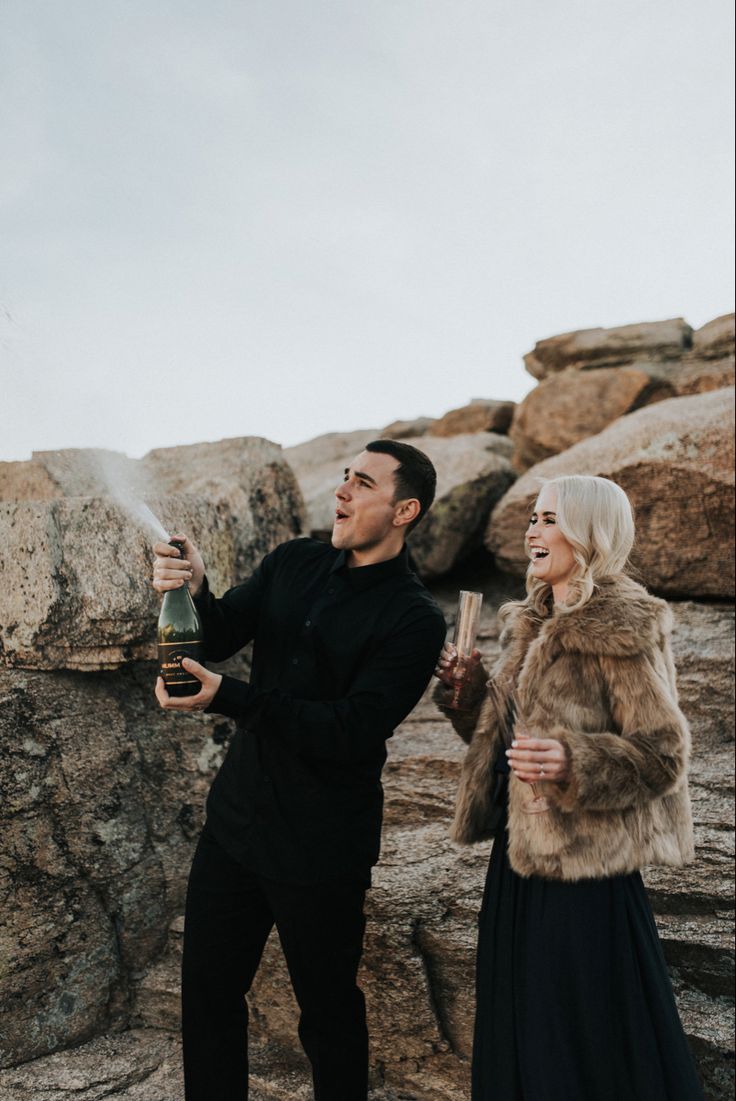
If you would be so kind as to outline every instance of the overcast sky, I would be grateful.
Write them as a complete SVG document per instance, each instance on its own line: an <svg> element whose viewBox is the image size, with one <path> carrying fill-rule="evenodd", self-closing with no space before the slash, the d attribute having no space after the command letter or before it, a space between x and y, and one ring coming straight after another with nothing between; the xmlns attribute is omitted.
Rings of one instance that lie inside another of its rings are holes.
<svg viewBox="0 0 736 1101"><path fill-rule="evenodd" d="M732 5L730 0L114 0L2 0L0 60L0 459L26 459L33 449L96 445L140 455L150 448L255 433L288 445L327 431L380 426L398 417L440 414L477 396L518 399L533 386L520 358L540 338L572 329L685 316L694 327L733 308Z"/></svg>

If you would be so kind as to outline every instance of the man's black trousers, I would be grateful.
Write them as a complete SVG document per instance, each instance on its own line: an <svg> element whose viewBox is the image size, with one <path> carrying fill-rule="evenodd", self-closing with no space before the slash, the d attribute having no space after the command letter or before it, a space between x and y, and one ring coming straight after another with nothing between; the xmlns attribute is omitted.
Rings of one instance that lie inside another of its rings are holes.
<svg viewBox="0 0 736 1101"><path fill-rule="evenodd" d="M183 1046L186 1101L244 1101L248 1098L247 1009L246 999L270 931L275 923L300 1009L299 1037L312 1065L315 1101L367 1101L368 1045L364 998L355 981L363 944L365 886L358 884L286 885L254 876L229 857L205 826L194 857L187 894L182 979Z"/></svg>

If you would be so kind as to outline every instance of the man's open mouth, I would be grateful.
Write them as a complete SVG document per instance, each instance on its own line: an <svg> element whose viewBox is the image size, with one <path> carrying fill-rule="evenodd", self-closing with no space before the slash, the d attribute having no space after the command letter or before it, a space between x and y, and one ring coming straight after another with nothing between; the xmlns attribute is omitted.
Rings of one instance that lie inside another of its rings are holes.
<svg viewBox="0 0 736 1101"><path fill-rule="evenodd" d="M347 513L338 508L335 513L335 522L338 523L345 520L349 518Z"/></svg>

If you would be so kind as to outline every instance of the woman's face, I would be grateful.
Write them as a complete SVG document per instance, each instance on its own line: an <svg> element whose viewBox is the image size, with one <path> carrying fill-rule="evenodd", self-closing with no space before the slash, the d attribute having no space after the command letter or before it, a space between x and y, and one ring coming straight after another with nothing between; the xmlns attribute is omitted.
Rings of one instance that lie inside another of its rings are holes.
<svg viewBox="0 0 736 1101"><path fill-rule="evenodd" d="M557 492L555 486L545 486L539 494L525 537L526 548L531 560L531 572L534 577L558 589L565 586L571 575L575 566L572 546L559 529L556 520Z"/></svg>

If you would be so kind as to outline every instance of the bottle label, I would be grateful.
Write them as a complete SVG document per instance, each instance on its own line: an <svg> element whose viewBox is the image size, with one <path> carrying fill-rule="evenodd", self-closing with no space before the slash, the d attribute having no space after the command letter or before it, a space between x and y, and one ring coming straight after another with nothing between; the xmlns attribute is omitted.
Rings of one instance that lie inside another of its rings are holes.
<svg viewBox="0 0 736 1101"><path fill-rule="evenodd" d="M204 663L204 649L202 641L189 641L185 642L158 643L158 656L160 672L167 686L177 686L187 684L199 684L198 679L180 666L183 658L188 657L202 664Z"/></svg>

